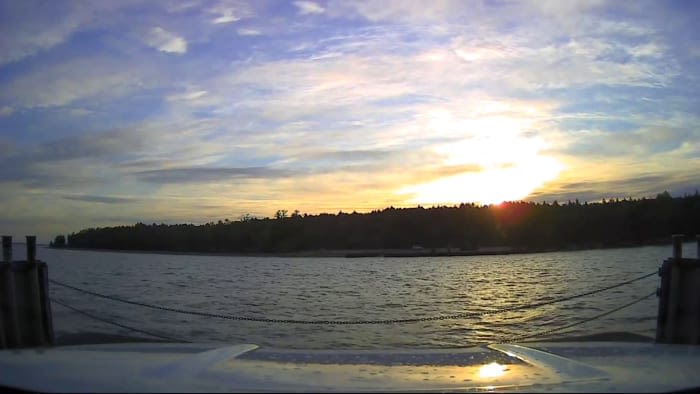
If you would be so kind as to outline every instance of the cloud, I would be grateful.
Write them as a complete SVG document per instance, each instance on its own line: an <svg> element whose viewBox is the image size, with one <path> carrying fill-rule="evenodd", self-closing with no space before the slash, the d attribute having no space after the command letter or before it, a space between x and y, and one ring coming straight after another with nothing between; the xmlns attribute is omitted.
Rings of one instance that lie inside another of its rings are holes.
<svg viewBox="0 0 700 394"><path fill-rule="evenodd" d="M239 28L241 29L237 29L237 33L242 36L255 36L262 35L262 33L260 30L249 28Z"/></svg>
<svg viewBox="0 0 700 394"><path fill-rule="evenodd" d="M15 149L14 145L11 141L0 138L0 158L2 158L12 153Z"/></svg>
<svg viewBox="0 0 700 394"><path fill-rule="evenodd" d="M225 10L221 15L216 18L212 20L212 23L217 24L222 24L235 22L241 19L241 18L235 15L234 15L232 10Z"/></svg>
<svg viewBox="0 0 700 394"><path fill-rule="evenodd" d="M138 152L144 147L149 135L138 130L117 130L99 133L92 133L70 137L65 137L35 145L21 147L11 146L7 154L0 156L0 183L19 182L34 189L56 191L60 187L65 187L71 189L108 181L102 177L111 170L110 159L120 156L127 152Z"/></svg>
<svg viewBox="0 0 700 394"><path fill-rule="evenodd" d="M234 23L246 18L250 18L255 15L249 2L239 1L220 1L219 3L209 9L208 13L216 16L210 22L213 24L223 24Z"/></svg>
<svg viewBox="0 0 700 394"><path fill-rule="evenodd" d="M94 112L83 108L73 108L68 112L72 115L78 117L83 117L89 115L93 113Z"/></svg>
<svg viewBox="0 0 700 394"><path fill-rule="evenodd" d="M343 1L337 0L329 2L328 6L329 14L336 17L341 15L350 16L358 16L373 22L381 22L385 21L394 22L422 22L432 20L449 21L456 17L459 18L460 11L465 9L464 4L457 0L435 0L428 2L417 2L398 0L390 0L379 2L368 0L355 0ZM477 13L480 6L477 2L469 4L469 10Z"/></svg>
<svg viewBox="0 0 700 394"><path fill-rule="evenodd" d="M303 1L294 1L293 3L298 9L298 13L301 15L316 14L320 14L324 13L325 9L317 3L311 1L307 1L301 0Z"/></svg>
<svg viewBox="0 0 700 394"><path fill-rule="evenodd" d="M86 134L74 137L64 138L44 143L37 146L28 152L32 160L41 161L54 161L101 157L123 154L125 152L137 150L145 146L145 142L149 136L133 131L116 130L107 132Z"/></svg>
<svg viewBox="0 0 700 394"><path fill-rule="evenodd" d="M7 116L8 116L15 112L14 108L13 108L9 106L4 106L0 108L0 117Z"/></svg>
<svg viewBox="0 0 700 394"><path fill-rule="evenodd" d="M183 38L160 27L155 27L150 30L145 42L150 46L166 53L172 53L183 54L187 52L187 43Z"/></svg>
<svg viewBox="0 0 700 394"><path fill-rule="evenodd" d="M130 170L137 169L150 168L148 169L157 168L161 168L167 166L172 166L173 161L162 159L140 159L138 160L132 160L126 161L119 163L119 167Z"/></svg>
<svg viewBox="0 0 700 394"><path fill-rule="evenodd" d="M673 63L657 63L645 61L621 62L600 59L611 46L591 38L546 45L520 37L508 35L489 40L478 40L459 36L448 44L421 46L413 42L401 45L403 37L380 33L372 36L360 35L345 37L342 42L361 42L362 46L335 45L316 48L315 55L309 58L299 58L246 64L218 83L219 90L226 87L240 93L233 93L239 106L262 108L262 114L278 120L295 120L310 116L309 111L320 116L330 115L334 107L347 109L349 105L360 105L395 100L394 109L401 107L401 100L443 100L456 103L465 100L465 93L483 91L499 92L503 96L542 95L546 90L597 86L658 87L668 85L675 75ZM395 50L386 54L382 49L389 45ZM433 106L446 106L444 102ZM448 75L460 75L449 79Z"/></svg>
<svg viewBox="0 0 700 394"><path fill-rule="evenodd" d="M361 162L379 160L397 156L407 152L403 152L382 150L370 150L352 149L354 150L329 151L311 152L302 156L306 160L314 161L321 160L325 160L345 162L354 162L359 161Z"/></svg>
<svg viewBox="0 0 700 394"><path fill-rule="evenodd" d="M578 199L582 202L587 201L600 201L601 199L634 197L639 198L643 197L652 198L662 191L667 190L676 196L692 192L700 187L700 176L692 170L683 172L665 172L653 174L641 174L637 176L625 177L617 177L606 180L563 183L550 185L548 189L539 191L531 194L528 199L537 201L552 200L564 201Z"/></svg>
<svg viewBox="0 0 700 394"><path fill-rule="evenodd" d="M93 97L103 101L110 100L134 91L151 87L158 82L158 71L148 63L140 63L135 60L108 56L85 56L58 62L38 65L6 82L0 92L0 100L10 103L15 107L23 107L28 108L65 106L76 101Z"/></svg>
<svg viewBox="0 0 700 394"><path fill-rule="evenodd" d="M154 183L202 183L231 181L235 179L252 179L250 178L261 179L287 177L293 175L290 171L265 167L237 167L225 168L203 167L187 167L183 168L173 168L154 170L141 171L133 173L142 181Z"/></svg>
<svg viewBox="0 0 700 394"><path fill-rule="evenodd" d="M137 199L130 197L99 196L97 195L74 195L70 196L63 196L63 198L67 200L87 202L92 202L106 204L126 204L131 203L137 201Z"/></svg>
<svg viewBox="0 0 700 394"><path fill-rule="evenodd" d="M612 119L604 119L599 126L589 129L573 130L565 136L565 147L562 151L575 155L598 159L610 156L635 158L640 157L645 157L649 160L661 156L667 156L677 151L688 147L688 142L697 140L700 134L693 125L700 120L695 116L677 113L664 120L659 115L653 116L627 116L625 120L630 122L631 130L617 130ZM591 124L590 119L586 124Z"/></svg>
<svg viewBox="0 0 700 394"><path fill-rule="evenodd" d="M169 100L182 100L189 101L196 100L203 97L209 93L205 90L198 90L196 91L191 91L180 94L171 95L166 97Z"/></svg>
<svg viewBox="0 0 700 394"><path fill-rule="evenodd" d="M21 2L5 1L0 4L0 36L2 36L2 49L0 53L0 65L18 61L63 43L73 33L89 21L93 14L96 4L84 4L77 6L68 2L53 2L49 3L31 0Z"/></svg>

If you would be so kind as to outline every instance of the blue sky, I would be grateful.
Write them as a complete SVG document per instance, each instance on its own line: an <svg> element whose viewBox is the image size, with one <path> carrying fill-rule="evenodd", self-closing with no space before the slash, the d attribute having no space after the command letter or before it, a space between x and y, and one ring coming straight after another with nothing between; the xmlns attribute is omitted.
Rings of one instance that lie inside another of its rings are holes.
<svg viewBox="0 0 700 394"><path fill-rule="evenodd" d="M700 59L700 4L690 1L247 1L0 1L0 231L11 235L36 234L42 239L88 227L146 222L199 223L250 214L265 217L280 209L314 213L467 202L490 203L513 199L598 201L602 198L654 196L665 189L677 196L700 189L699 73Z"/></svg>

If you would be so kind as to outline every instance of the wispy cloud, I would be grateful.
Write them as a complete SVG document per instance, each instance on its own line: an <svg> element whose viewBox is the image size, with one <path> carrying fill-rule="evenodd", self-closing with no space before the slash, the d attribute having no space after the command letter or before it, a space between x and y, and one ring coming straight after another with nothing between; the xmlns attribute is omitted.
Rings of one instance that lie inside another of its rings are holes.
<svg viewBox="0 0 700 394"><path fill-rule="evenodd" d="M221 1L214 6L208 9L208 13L215 16L211 19L211 23L216 24L227 24L237 22L245 18L248 18L254 15L254 14L249 3L242 1Z"/></svg>
<svg viewBox="0 0 700 394"><path fill-rule="evenodd" d="M140 179L147 182L158 183L196 183L219 182L229 181L240 178L254 178L258 179L288 177L293 173L285 170L262 167L220 168L204 167L192 167L190 168L173 168L135 172L134 174Z"/></svg>
<svg viewBox="0 0 700 394"><path fill-rule="evenodd" d="M700 190L700 176L693 172L676 173L672 172L632 177L617 178L601 181L586 181L552 185L549 190L535 192L529 198L533 200L564 201L572 201L578 199L582 201L599 201L603 199L617 198L621 199L633 197L653 197L665 190L672 190L676 196L684 193L692 193L696 190Z"/></svg>
<svg viewBox="0 0 700 394"><path fill-rule="evenodd" d="M48 4L43 2L30 0L30 1L20 3L4 0L0 6L0 34L3 38L0 54L0 65L20 60L63 43L74 32L89 21L94 14L95 4L86 4L82 6L66 2Z"/></svg>
<svg viewBox="0 0 700 394"><path fill-rule="evenodd" d="M233 13L233 10L225 10L221 15L212 20L212 23L217 24L221 24L235 22L241 19Z"/></svg>
<svg viewBox="0 0 700 394"><path fill-rule="evenodd" d="M95 203L110 204L126 204L131 203L138 200L137 199L130 197L99 196L97 195L67 195L62 197L67 200L87 202Z"/></svg>
<svg viewBox="0 0 700 394"><path fill-rule="evenodd" d="M0 93L0 99L16 107L53 107L67 105L79 100L100 96L99 99L113 99L133 91L142 89L152 84L156 80L157 72L151 65L131 63L130 68L125 68L121 62L128 62L132 59L122 59L111 57L86 56L79 58L45 64L41 64L7 82Z"/></svg>
<svg viewBox="0 0 700 394"><path fill-rule="evenodd" d="M300 15L315 14L321 14L326 10L317 3L310 1L300 0L302 1L294 1L293 4L298 8L298 12Z"/></svg>
<svg viewBox="0 0 700 394"><path fill-rule="evenodd" d="M208 92L205 90L198 90L196 91L191 91L179 94L176 94L168 96L167 97L168 100L184 100L189 101L196 100L205 96Z"/></svg>
<svg viewBox="0 0 700 394"><path fill-rule="evenodd" d="M37 161L53 161L68 160L119 155L143 147L148 137L137 132L117 130L108 132L98 133L60 139L55 140L44 143L37 146L27 152L29 159Z"/></svg>
<svg viewBox="0 0 700 394"><path fill-rule="evenodd" d="M13 108L9 106L4 106L0 108L0 117L4 116L8 116L14 113L14 108Z"/></svg>
<svg viewBox="0 0 700 394"><path fill-rule="evenodd" d="M359 0L341 1L330 1L328 8L333 15L359 16L373 22L381 22L385 21L394 22L422 22L431 20L442 21L448 21L455 17L459 18L458 14L466 15L464 4L460 5L458 0L438 0L427 2L416 2L397 0L390 0L380 3L369 0ZM481 7L481 3L473 3L468 6L470 12L478 14Z"/></svg>
<svg viewBox="0 0 700 394"><path fill-rule="evenodd" d="M187 52L187 42L181 37L160 27L155 27L150 30L145 42L150 46L167 53L172 53L183 54Z"/></svg>
<svg viewBox="0 0 700 394"><path fill-rule="evenodd" d="M249 28L239 28L241 29L237 29L238 34L242 36L258 36L263 34L260 30Z"/></svg>

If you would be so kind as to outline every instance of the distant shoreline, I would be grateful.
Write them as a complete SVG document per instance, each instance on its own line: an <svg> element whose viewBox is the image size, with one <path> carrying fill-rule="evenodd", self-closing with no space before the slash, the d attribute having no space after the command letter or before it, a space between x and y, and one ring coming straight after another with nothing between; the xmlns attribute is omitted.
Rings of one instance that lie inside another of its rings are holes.
<svg viewBox="0 0 700 394"><path fill-rule="evenodd" d="M561 252L568 252L588 250L595 250L652 246L671 245L671 240L658 240L640 244L613 245L571 248L530 250L505 247L496 247L473 250L448 250L444 248L428 249L376 249L354 250L315 250L280 253L203 252L197 252L154 250L111 249L89 248L53 247L45 246L50 249L79 251L104 252L142 254L181 255L231 257L280 257L343 258L381 257L390 258L429 257L450 257L504 255Z"/></svg>
<svg viewBox="0 0 700 394"><path fill-rule="evenodd" d="M107 252L141 254L183 255L206 256L253 257L310 257L327 258L332 257L351 258L374 257L427 257L460 256L499 255L519 254L549 252L552 251L524 251L508 250L454 251L450 252L438 251L433 253L429 250L426 252L420 252L410 249L389 249L367 250L322 250L304 251L280 253L247 253L225 252L196 252L174 251L146 250L116 249L56 247L46 247L52 249L78 251Z"/></svg>

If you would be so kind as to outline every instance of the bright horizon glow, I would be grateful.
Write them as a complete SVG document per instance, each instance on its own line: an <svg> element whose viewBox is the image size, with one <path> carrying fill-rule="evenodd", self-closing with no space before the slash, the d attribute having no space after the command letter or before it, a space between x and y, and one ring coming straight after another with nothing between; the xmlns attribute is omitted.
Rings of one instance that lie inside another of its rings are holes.
<svg viewBox="0 0 700 394"><path fill-rule="evenodd" d="M397 194L407 194L412 196L408 201L419 204L444 204L466 202L473 202L485 205L499 204L505 201L522 200L549 181L554 180L565 167L557 160L539 153L548 146L541 138L523 137L523 130L531 126L532 122L515 116L490 117L478 120L455 121L448 113L440 112L431 123L434 128L442 130L459 129L470 130L473 137L462 141L436 147L434 151L444 157L445 165L475 165L477 170L442 178L428 182L404 187L398 190ZM483 108L487 106L499 110L504 110L508 107L499 103L487 103ZM527 113L532 114L535 110L527 108Z"/></svg>
<svg viewBox="0 0 700 394"><path fill-rule="evenodd" d="M403 188L398 193L415 195L409 201L419 204L454 204L462 202L474 202L485 205L499 204L505 201L514 201L523 199L538 187L555 178L562 168L561 164L551 158L535 156L524 162L514 164L508 168L497 168L489 169L476 173L467 173L440 179L429 183Z"/></svg>

